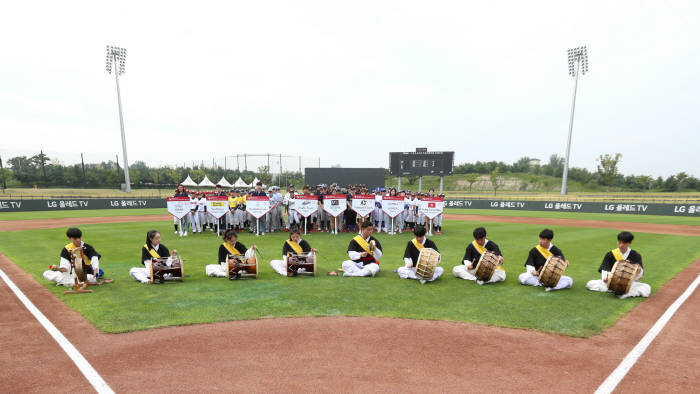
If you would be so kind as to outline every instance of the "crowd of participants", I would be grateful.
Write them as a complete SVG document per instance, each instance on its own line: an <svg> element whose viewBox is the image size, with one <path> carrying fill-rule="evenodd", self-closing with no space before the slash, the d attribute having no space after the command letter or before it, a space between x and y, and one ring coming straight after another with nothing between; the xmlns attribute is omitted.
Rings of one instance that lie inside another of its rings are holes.
<svg viewBox="0 0 700 394"><path fill-rule="evenodd" d="M208 231L220 233L230 228L238 232L247 231L261 234L282 231L289 231L292 226L299 226L306 232L334 232L336 228L342 232L359 232L359 222L367 220L372 222L377 232L391 233L413 231L417 225L434 229L438 235L442 230L442 214L431 220L422 211L420 202L423 197L445 197L431 189L425 193L403 190L399 191L394 187L369 189L364 185L349 185L342 187L337 184L320 184L313 187L305 184L300 191L291 184L283 194L279 186L271 186L264 190L262 182L258 182L254 188L235 188L224 192L222 185L216 185L215 191L189 191L181 183L174 192L174 197L190 197L190 212L180 220L174 218L174 233L184 236ZM318 210L306 219L294 209L293 201L297 195L316 195L318 199ZM246 210L247 196L267 196L270 200L270 211L258 220ZM206 196L228 196L229 212L218 220L207 213ZM373 211L366 217L361 217L352 208L352 199L357 195L375 195L375 205ZM324 197L345 194L347 207L343 213L335 218L323 209ZM382 208L382 199L386 196L397 196L404 197L404 208L398 216L392 219Z"/></svg>

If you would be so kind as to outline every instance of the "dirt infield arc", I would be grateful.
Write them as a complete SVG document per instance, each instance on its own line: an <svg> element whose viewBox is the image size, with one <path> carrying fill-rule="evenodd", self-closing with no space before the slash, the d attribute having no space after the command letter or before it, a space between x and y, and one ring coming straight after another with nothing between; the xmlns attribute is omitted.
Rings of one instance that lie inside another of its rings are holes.
<svg viewBox="0 0 700 394"><path fill-rule="evenodd" d="M0 255L0 266L38 307L82 353L116 392L231 391L298 391L333 392L345 391L402 392L593 392L658 318L700 272L700 258L601 335L586 339L574 338L525 330L483 326L469 323L380 318L331 317L256 320L175 327L122 334L103 334L4 256ZM5 302L0 305L0 343L6 351L0 359L0 385L9 392L49 392L90 391L91 387L57 345L5 285L0 281L0 296ZM694 392L700 376L696 361L700 358L700 332L695 325L700 317L700 293L695 291L618 387L619 392ZM70 224L124 222L124 216L92 221L70 219ZM139 220L162 220L168 216L150 215ZM58 218L52 227L63 227L69 224Z"/></svg>

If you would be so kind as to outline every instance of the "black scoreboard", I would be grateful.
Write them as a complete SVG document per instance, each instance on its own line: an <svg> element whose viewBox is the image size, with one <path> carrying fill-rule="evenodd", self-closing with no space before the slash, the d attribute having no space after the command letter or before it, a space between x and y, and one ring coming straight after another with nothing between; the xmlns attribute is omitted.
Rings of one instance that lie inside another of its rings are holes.
<svg viewBox="0 0 700 394"><path fill-rule="evenodd" d="M430 152L425 149L418 148L416 152L390 152L390 174L394 176L407 176L414 175L418 176L431 175L444 176L453 174L454 152Z"/></svg>

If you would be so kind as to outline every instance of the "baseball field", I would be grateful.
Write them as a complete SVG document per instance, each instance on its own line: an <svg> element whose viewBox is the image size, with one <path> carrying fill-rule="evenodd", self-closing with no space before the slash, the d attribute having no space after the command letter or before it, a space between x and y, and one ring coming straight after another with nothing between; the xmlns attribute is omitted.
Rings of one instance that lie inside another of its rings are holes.
<svg viewBox="0 0 700 394"><path fill-rule="evenodd" d="M349 390L395 391L409 386L418 391L548 391L546 368L557 374L557 391L583 392L595 390L700 271L700 220L693 218L518 212L470 212L448 210L443 234L432 237L440 249L445 274L434 282L421 285L417 281L401 280L394 271L400 265L410 234L376 234L384 249L380 273L374 278L347 278L325 274L340 267L352 234L311 233L302 237L318 250L320 276L287 278L275 274L268 261L279 257L287 232L259 236L243 232L238 239L247 246L256 244L261 252L259 278L234 281L204 276L204 266L215 263L221 239L211 232L181 237L173 233L172 220L161 210L144 210L142 216L111 216L119 211L43 212L0 215L0 267L97 369L107 383L116 391L216 391L256 387L261 391L314 391L333 392ZM41 360L54 369L58 365L76 369L2 282L4 324L1 328L5 344L16 351L17 357L0 365L10 375L9 391L90 389L89 383L75 370L61 387L52 386L51 371L40 372L37 379L22 378L22 367ZM65 228L76 224L83 230L83 239L102 253L101 266L114 283L92 288L93 294L68 295L41 276L48 265L57 263L59 251L66 243ZM587 291L584 283L599 276L597 269L605 253L616 246L616 234L623 229L636 233L632 247L643 255L645 271L643 281L653 288L650 298L619 299L610 294ZM668 364L668 352L676 352L671 362L683 364L683 356L696 357L700 351L697 331L691 328L699 314L698 295L694 293L618 388L623 391L645 390L633 377ZM555 243L572 263L565 273L575 281L572 289L549 292L540 287L521 286L517 279L541 228L553 228ZM481 286L452 276L452 267L460 263L474 226L485 225L489 239L499 244L505 258L506 282ZM181 253L186 274L184 281L153 285L137 283L128 274L130 267L138 266L145 233L152 228L161 231L164 245ZM686 369L663 377L681 392L700 377L695 369ZM156 379L148 371L155 364L188 376L186 387L176 379ZM474 374L483 368L485 380L475 381ZM691 344L675 350L675 344Z"/></svg>

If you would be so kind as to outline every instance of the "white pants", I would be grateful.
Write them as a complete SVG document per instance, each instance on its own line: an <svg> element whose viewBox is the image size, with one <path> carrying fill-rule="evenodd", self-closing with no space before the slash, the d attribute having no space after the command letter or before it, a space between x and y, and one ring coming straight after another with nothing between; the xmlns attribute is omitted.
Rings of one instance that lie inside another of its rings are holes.
<svg viewBox="0 0 700 394"><path fill-rule="evenodd" d="M521 274L520 274L518 278L520 283L523 285L536 286L543 286L540 282L538 277L526 272ZM568 288L571 288L573 284L573 279L570 277L562 275L558 283L553 289L556 290Z"/></svg>
<svg viewBox="0 0 700 394"><path fill-rule="evenodd" d="M287 229L291 229L290 228L291 225L296 224L298 227L300 224L300 217L297 211L293 210L291 210L288 215L287 225Z"/></svg>
<svg viewBox="0 0 700 394"><path fill-rule="evenodd" d="M453 273L456 277L461 278L467 280L476 281L477 279L475 275L476 267L472 269L467 269L466 265L462 264L454 267L453 269ZM487 283L492 283L501 282L505 280L506 276L506 272L501 269L495 269L491 278Z"/></svg>
<svg viewBox="0 0 700 394"><path fill-rule="evenodd" d="M198 212L192 212L191 215L191 221L192 233L200 232L201 230L200 217Z"/></svg>
<svg viewBox="0 0 700 394"><path fill-rule="evenodd" d="M55 283L58 286L63 286L70 287L74 285L74 276L68 272L64 272L49 270L43 272L44 278ZM96 281L94 276L90 274L87 274L87 282L94 282Z"/></svg>
<svg viewBox="0 0 700 394"><path fill-rule="evenodd" d="M150 267L132 267L129 273L132 278L142 283L150 283Z"/></svg>
<svg viewBox="0 0 700 394"><path fill-rule="evenodd" d="M205 270L206 275L212 277L226 277L227 263L222 263L218 264L214 264L206 265Z"/></svg>
<svg viewBox="0 0 700 394"><path fill-rule="evenodd" d="M343 276L373 276L377 274L380 270L379 265L375 263L371 263L363 266L362 262L358 263L351 260L347 260L342 262Z"/></svg>
<svg viewBox="0 0 700 394"><path fill-rule="evenodd" d="M399 267L397 270L398 274L401 279L418 279L415 274L416 268ZM434 281L442 275L444 271L443 267L437 266L435 269L434 274L432 278L427 281L429 282Z"/></svg>
<svg viewBox="0 0 700 394"><path fill-rule="evenodd" d="M630 297L647 297L650 295L651 289L650 285L648 284L635 281L632 285L629 292L618 297L622 299ZM609 291L606 283L602 280L591 280L586 284L586 288L592 291L596 291L605 292Z"/></svg>

